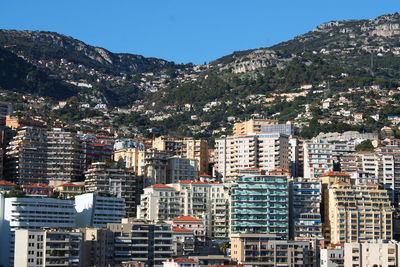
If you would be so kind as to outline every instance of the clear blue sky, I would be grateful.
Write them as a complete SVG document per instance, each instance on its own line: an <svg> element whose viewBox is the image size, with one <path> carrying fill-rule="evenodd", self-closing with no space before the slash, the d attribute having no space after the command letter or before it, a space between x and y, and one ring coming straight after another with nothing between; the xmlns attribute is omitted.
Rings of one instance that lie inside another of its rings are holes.
<svg viewBox="0 0 400 267"><path fill-rule="evenodd" d="M236 51L268 46L291 39L297 35L307 32L321 23L332 20L373 18L380 15L400 11L400 2L396 0L391 1L353 0L205 0L149 0L145 1L131 0L3 0L0 4L0 28L6 29L55 31L83 41L91 45L103 47L113 52L123 52L161 58L179 63L193 62L199 64L213 60Z"/></svg>

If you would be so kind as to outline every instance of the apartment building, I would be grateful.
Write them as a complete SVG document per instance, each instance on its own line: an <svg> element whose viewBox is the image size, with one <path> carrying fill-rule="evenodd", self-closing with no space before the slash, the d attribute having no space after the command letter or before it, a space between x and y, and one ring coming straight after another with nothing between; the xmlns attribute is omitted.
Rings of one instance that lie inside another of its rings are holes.
<svg viewBox="0 0 400 267"><path fill-rule="evenodd" d="M289 236L289 194L288 181L286 176L254 175L243 175L237 179L235 184L231 187L230 212L230 234L245 233L274 234L286 240Z"/></svg>
<svg viewBox="0 0 400 267"><path fill-rule="evenodd" d="M0 180L0 193L3 194L8 193L17 186L16 184L8 181L2 180Z"/></svg>
<svg viewBox="0 0 400 267"><path fill-rule="evenodd" d="M43 228L41 227L56 228L62 230L73 228L75 227L75 217L74 202L71 200L64 200L51 198L33 197L4 198L2 194L0 194L0 219L1 225L0 260L1 258L0 264L6 267L14 266L14 256L15 232L16 230L25 229L33 230Z"/></svg>
<svg viewBox="0 0 400 267"><path fill-rule="evenodd" d="M97 194L93 193L87 193L85 194L76 196L75 199L76 223L76 227L95 227L97 228L106 227L107 223L113 223L120 222L125 216L125 200L122 198L101 196Z"/></svg>
<svg viewBox="0 0 400 267"><path fill-rule="evenodd" d="M234 135L237 136L244 134L253 134L260 133L263 126L277 125L278 121L277 120L257 119L250 119L250 120L242 122L236 123L234 124L233 131Z"/></svg>
<svg viewBox="0 0 400 267"><path fill-rule="evenodd" d="M300 160L299 156L300 142L298 139L299 138L291 137L290 137L288 141L289 141L289 151L290 155L289 156L290 162L289 169L292 176L293 177L300 177Z"/></svg>
<svg viewBox="0 0 400 267"><path fill-rule="evenodd" d="M85 189L83 184L61 184L55 187L54 188L54 192L56 195L57 193L59 197L65 199L73 199L76 197L74 196L80 195L84 193Z"/></svg>
<svg viewBox="0 0 400 267"><path fill-rule="evenodd" d="M196 241L199 242L204 243L206 240L206 229L203 220L199 219L189 216L181 216L179 217L165 222L171 224L172 228L176 228L185 229L192 231Z"/></svg>
<svg viewBox="0 0 400 267"><path fill-rule="evenodd" d="M184 158L195 159L197 160L197 171L201 174L208 172L208 163L209 159L208 152L208 141L204 139L197 139L189 137L181 138L181 139L164 136L160 136L153 140L153 148L162 151L168 151L173 152L174 155L180 156Z"/></svg>
<svg viewBox="0 0 400 267"><path fill-rule="evenodd" d="M199 175L198 168L198 161L197 159L174 156L175 157L172 157L168 158L167 167L167 172L168 182L171 183L176 183L182 180L194 180L198 179Z"/></svg>
<svg viewBox="0 0 400 267"><path fill-rule="evenodd" d="M60 266L83 267L82 254L82 240L83 234L78 231L47 230L32 230L22 229L15 231L15 252L14 256L15 260L15 266L21 267L44 266Z"/></svg>
<svg viewBox="0 0 400 267"><path fill-rule="evenodd" d="M114 160L119 163L121 163L127 168L132 168L137 175L145 178L143 182L144 186L148 186L156 184L163 184L168 183L167 171L168 161L167 159L173 155L170 151L160 151L156 149L146 149L143 147L137 147L133 148L125 148L118 150L114 152Z"/></svg>
<svg viewBox="0 0 400 267"><path fill-rule="evenodd" d="M3 180L3 172L4 156L4 152L2 148L0 146L0 180Z"/></svg>
<svg viewBox="0 0 400 267"><path fill-rule="evenodd" d="M399 188L398 184L400 181L400 171L397 166L400 166L400 152L397 158L396 153L390 152L359 152L349 156L341 157L341 170L350 174L354 177L357 183L376 181L384 186L384 188L390 191L390 199L395 206L398 206L399 196Z"/></svg>
<svg viewBox="0 0 400 267"><path fill-rule="evenodd" d="M215 153L216 161L215 165L216 175L226 180L230 178L238 176L240 170L251 168L259 168L259 169L267 172L276 169L290 169L290 160L289 139L287 135L276 133L268 133L264 134L260 134L251 134L236 136L223 137L216 140L216 148Z"/></svg>
<svg viewBox="0 0 400 267"><path fill-rule="evenodd" d="M210 183L197 181L180 181L179 183L171 184L179 193L182 198L181 199L183 206L183 214L180 215L190 216L203 219L204 220L208 237L213 238L227 238L229 229L229 191L223 184L215 182Z"/></svg>
<svg viewBox="0 0 400 267"><path fill-rule="evenodd" d="M315 266L316 254L311 242L307 241L299 241L277 240L275 235L256 233L236 233L231 235L230 239L231 243L231 258L235 261L246 266L286 266L290 267L305 266L310 267Z"/></svg>
<svg viewBox="0 0 400 267"><path fill-rule="evenodd" d="M144 192L141 196L140 204L137 208L137 218L152 221L158 221L171 219L179 217L181 213L181 201L180 197L177 193L175 188L169 185L161 184L157 184L152 186L151 186L144 189Z"/></svg>
<svg viewBox="0 0 400 267"><path fill-rule="evenodd" d="M174 183L180 180L196 180L199 176L199 163L197 158L190 158L182 155L174 156L174 152L169 150L164 150L139 148L124 148L114 152L114 160L122 164L127 168L132 168L138 176L144 177L144 185L147 186L158 184Z"/></svg>
<svg viewBox="0 0 400 267"><path fill-rule="evenodd" d="M369 184L355 185L348 177L331 174L321 177L321 181L323 190L323 205L324 209L323 218L323 232L326 242L333 244L338 244L354 242L365 242L371 239L392 239L393 235L393 226L392 217L393 211L387 190L380 188L380 186L375 184Z"/></svg>
<svg viewBox="0 0 400 267"><path fill-rule="evenodd" d="M83 160L82 158L83 170L87 170L92 163L108 161L112 159L113 151L113 146L110 144L104 144L100 142L96 141L85 140L81 140L81 145Z"/></svg>
<svg viewBox="0 0 400 267"><path fill-rule="evenodd" d="M114 260L116 264L124 262L131 262L135 261L144 262L146 266L163 266L163 262L172 257L174 252L173 249L173 242L171 225L164 223L151 223L144 221L131 219L123 219L121 223L108 223L107 228L114 233L115 238L114 243Z"/></svg>
<svg viewBox="0 0 400 267"><path fill-rule="evenodd" d="M329 248L321 248L320 251L320 262L319 266L322 267L344 267L344 249L343 244L340 244L340 245L328 247Z"/></svg>
<svg viewBox="0 0 400 267"><path fill-rule="evenodd" d="M109 229L101 228L82 228L79 230L83 233L82 260L82 266L86 266L107 267L114 265L114 234Z"/></svg>
<svg viewBox="0 0 400 267"><path fill-rule="evenodd" d="M285 134L290 136L295 134L295 129L294 124L290 123L285 123L287 124L277 124L263 125L262 124L260 133L280 133Z"/></svg>
<svg viewBox="0 0 400 267"><path fill-rule="evenodd" d="M322 222L320 206L321 206L321 184L317 179L303 178L295 178L290 184L290 198L291 210L290 223L291 237L296 240L323 240L322 231Z"/></svg>
<svg viewBox="0 0 400 267"><path fill-rule="evenodd" d="M11 114L12 112L12 107L11 103L5 102L0 102L0 125L5 125L6 123L6 116Z"/></svg>
<svg viewBox="0 0 400 267"><path fill-rule="evenodd" d="M163 263L163 267L200 267L199 262L194 259L190 258L176 258L174 259L170 259L164 262Z"/></svg>
<svg viewBox="0 0 400 267"><path fill-rule="evenodd" d="M5 125L10 128L14 130L24 127L28 126L37 127L45 127L46 125L46 123L45 122L32 119L28 118L23 118L16 116L7 115L5 118Z"/></svg>
<svg viewBox="0 0 400 267"><path fill-rule="evenodd" d="M83 174L81 166L79 141L73 133L67 132L57 128L50 130L43 128L25 127L18 130L6 150L7 161L5 163L5 177L22 185L26 184L41 183L48 183L52 181L55 183L62 183L82 180Z"/></svg>
<svg viewBox="0 0 400 267"><path fill-rule="evenodd" d="M333 145L329 143L325 140L315 138L309 141L305 141L303 146L304 152L304 178L316 178L323 174L333 170L334 164L333 159L332 148L333 150Z"/></svg>
<svg viewBox="0 0 400 267"><path fill-rule="evenodd" d="M174 255L179 256L184 256L193 254L195 250L195 239L193 231L185 228L178 227L174 227L172 228L173 234L172 233L174 248Z"/></svg>
<svg viewBox="0 0 400 267"><path fill-rule="evenodd" d="M25 194L27 196L38 196L47 197L52 195L53 193L53 187L46 184L36 183L37 184L26 185L22 185L22 190Z"/></svg>
<svg viewBox="0 0 400 267"><path fill-rule="evenodd" d="M229 224L228 213L228 192L224 185L219 183L211 183L196 181L180 181L179 183L169 184L168 185L158 184L144 189L138 209L138 218L155 221L176 219L180 216L190 216L204 221L206 227L207 235L214 238L226 238L228 233Z"/></svg>
<svg viewBox="0 0 400 267"><path fill-rule="evenodd" d="M370 240L364 243L348 243L344 244L344 266L377 266L394 267L400 265L400 244L398 241L390 240Z"/></svg>
<svg viewBox="0 0 400 267"><path fill-rule="evenodd" d="M106 194L125 199L126 213L127 217L135 217L137 205L139 204L142 187L141 180L136 175L132 169L123 168L119 168L114 164L107 164L103 162L96 162L98 163L93 163L85 173L85 182L84 180L85 191L88 193Z"/></svg>

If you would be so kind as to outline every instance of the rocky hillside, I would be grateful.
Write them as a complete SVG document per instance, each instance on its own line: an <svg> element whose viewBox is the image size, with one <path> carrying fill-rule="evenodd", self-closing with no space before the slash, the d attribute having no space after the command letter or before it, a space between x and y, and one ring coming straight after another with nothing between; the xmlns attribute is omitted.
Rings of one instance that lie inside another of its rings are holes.
<svg viewBox="0 0 400 267"><path fill-rule="evenodd" d="M285 62L287 62L297 54L307 52L320 53L326 55L333 55L345 57L354 53L360 54L371 53L393 53L397 55L400 53L400 13L385 15L369 20L359 20L333 21L322 24L308 33L298 36L291 40L266 48L236 52L216 60L211 64L219 66L220 70L230 69L234 72L239 73L272 66L283 67Z"/></svg>
<svg viewBox="0 0 400 267"><path fill-rule="evenodd" d="M236 52L216 60L207 65L179 65L159 59L147 58L137 55L112 53L102 48L90 46L78 40L55 33L24 31L0 31L0 46L42 73L41 77L69 85L68 94L59 94L60 98L73 94L77 95L80 102L91 103L103 103L109 106L125 106L133 112L131 116L126 114L116 119L115 123L119 125L129 122L130 127L140 124L141 129L157 128L162 133L203 136L216 135L229 131L234 122L252 117L269 117L284 121L297 119L300 114L307 113L307 107L319 105L322 99L334 98L340 94L371 88L378 88L389 91L400 86L400 15L396 13L368 20L334 21L322 24L315 29L286 42L265 48ZM49 94L47 90L37 90L35 84L28 92L55 97L58 93ZM309 119L315 117L317 113L312 116L301 117L298 124L307 124ZM344 106L355 110L364 104L357 102L357 107ZM23 80L26 75L16 75ZM10 58L8 64L12 64L14 59ZM371 105L370 115L375 111Z"/></svg>
<svg viewBox="0 0 400 267"><path fill-rule="evenodd" d="M181 125L189 125L189 132L206 133L210 131L222 132L219 129L229 129L235 120L241 120L251 117L273 117L281 121L292 120L300 113L305 111L306 105L316 104L323 98L334 96L351 88L370 88L375 85L386 90L397 88L400 84L400 15L396 13L369 20L356 20L328 22L305 34L283 43L267 48L236 52L211 62L204 77L200 76L197 81L175 86L163 91L156 92L148 102L148 109L154 111L153 119L163 118L163 114L167 114L174 123L181 120ZM204 127L198 126L204 121L211 126Z"/></svg>
<svg viewBox="0 0 400 267"><path fill-rule="evenodd" d="M16 53L21 54L32 60L56 60L65 59L72 62L85 65L88 68L97 68L114 74L125 73L133 73L158 71L170 67L175 67L175 64L161 59L151 58L146 58L140 55L112 53L104 48L91 46L73 38L53 32L30 31L0 30L0 45L9 49Z"/></svg>
<svg viewBox="0 0 400 267"><path fill-rule="evenodd" d="M0 89L8 89L6 90L22 93L29 93L49 96L56 99L63 99L68 98L77 94L77 88L58 79L50 78L47 73L37 68L33 65L5 49L0 48Z"/></svg>
<svg viewBox="0 0 400 267"><path fill-rule="evenodd" d="M142 75L147 73L151 76L174 73L177 69L187 67L160 59L142 57L144 56L122 53L113 53L103 48L90 46L76 39L52 32L30 31L0 30L0 47L4 48L52 78L57 79L76 87L76 94L85 100L112 105L127 105L143 97L147 91L156 91L166 86L159 83L153 84L145 79L143 84ZM60 96L37 91L41 95L54 97L60 100L67 95L60 92ZM15 75L19 76L17 71Z"/></svg>

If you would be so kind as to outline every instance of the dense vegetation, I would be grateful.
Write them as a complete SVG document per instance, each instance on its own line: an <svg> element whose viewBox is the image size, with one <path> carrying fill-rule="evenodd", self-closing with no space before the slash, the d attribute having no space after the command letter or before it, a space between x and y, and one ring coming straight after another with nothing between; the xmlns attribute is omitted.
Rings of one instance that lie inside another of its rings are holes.
<svg viewBox="0 0 400 267"><path fill-rule="evenodd" d="M39 69L23 60L12 53L0 47L0 87L11 91L20 92L26 92L34 94L49 96L58 99L64 99L72 96L77 93L76 88L61 81L56 79L51 79L45 71Z"/></svg>
<svg viewBox="0 0 400 267"><path fill-rule="evenodd" d="M48 96L58 99L68 98L72 95L78 96L80 100L106 103L111 106L129 107L144 104L144 111L118 115L112 122L115 126L127 126L149 134L154 132L173 135L194 135L198 137L210 137L214 130L220 134L229 133L233 122L254 117L274 118L282 122L296 119L304 128L297 134L309 138L321 132L355 130L369 132L390 124L386 116L400 115L400 109L396 103L389 103L377 111L376 106L365 103L373 103L381 96L375 92L362 90L376 84L383 90L397 88L400 84L400 57L391 53L389 48L400 47L398 36L372 34L375 27L389 23L400 23L400 14L393 14L380 17L374 20L346 21L329 23L287 42L270 47L236 52L212 62L204 70L195 72L188 64L185 68L172 62L128 54L115 54L103 49L90 46L72 38L50 32L0 31L0 45L10 46L9 51L0 50L0 78L0 86L6 89ZM92 89L70 86L56 79L49 79L50 71L37 68L16 56L21 51L30 59L66 59L77 64L81 64L100 72L124 79L102 79L85 71L59 74L61 70L52 70L56 74L75 81L84 80L93 85ZM330 98L337 102L339 94L349 100L351 104L342 103L342 109L354 112L363 112L365 120L362 124L355 124L341 119L342 114L330 114L331 110L322 110L318 107L322 99ZM100 114L71 105L57 111L53 114L70 122ZM163 76L167 77L166 88L153 93L153 88L140 89L141 84ZM288 100L281 94L305 92L299 87L308 83L313 86L307 93ZM245 71L234 71L240 64L262 63L262 65ZM197 78L182 81L183 76L194 73ZM303 116L306 106L311 108L311 115ZM161 120L151 117L169 115ZM154 76L144 74L144 72L155 72ZM378 115L380 119L376 121L370 117ZM380 51L370 52L373 46ZM349 88L363 89L349 92ZM392 98L400 100L399 94ZM328 116L330 121L324 121Z"/></svg>

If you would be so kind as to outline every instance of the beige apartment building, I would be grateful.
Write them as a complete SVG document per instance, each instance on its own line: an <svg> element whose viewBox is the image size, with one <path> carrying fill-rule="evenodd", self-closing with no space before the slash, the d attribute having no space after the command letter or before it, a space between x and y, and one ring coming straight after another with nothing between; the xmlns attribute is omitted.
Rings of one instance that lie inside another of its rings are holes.
<svg viewBox="0 0 400 267"><path fill-rule="evenodd" d="M400 243L396 241L392 240L369 240L368 242L362 243L348 243L344 244L344 266L349 266L372 267L376 266L387 267L394 267L400 265Z"/></svg>
<svg viewBox="0 0 400 267"><path fill-rule="evenodd" d="M287 135L279 133L266 133L264 134L251 134L236 136L229 136L216 139L215 155L216 159L215 167L216 175L227 180L231 177L237 177L240 171L249 168L258 168L263 171L269 172L275 169L290 169L290 156L289 139Z"/></svg>
<svg viewBox="0 0 400 267"><path fill-rule="evenodd" d="M26 127L22 127L16 134L9 144L6 150L7 159L4 169L6 178L17 182L22 185L37 183L48 183L52 182L55 185L73 181L80 181L83 177L83 173L81 163L81 153L79 141L74 133L68 132L58 128L53 128L51 131L44 128Z"/></svg>
<svg viewBox="0 0 400 267"><path fill-rule="evenodd" d="M257 119L250 119L250 120L242 122L235 123L233 129L233 133L235 136L245 134L251 134L260 133L261 131L262 126L278 124L277 120Z"/></svg>
<svg viewBox="0 0 400 267"><path fill-rule="evenodd" d="M110 230L103 228L82 228L79 230L83 233L82 260L82 266L86 266L107 267L114 265L114 234Z"/></svg>
<svg viewBox="0 0 400 267"><path fill-rule="evenodd" d="M189 216L203 220L206 227L207 235L213 238L227 238L229 230L228 190L220 183L209 183L197 181L180 181L179 183L167 184L158 184L145 188L144 192L141 196L140 204L137 209L137 218L155 221L173 220L181 216Z"/></svg>
<svg viewBox="0 0 400 267"><path fill-rule="evenodd" d="M137 175L141 176L145 174L146 164L146 159L154 158L165 159L170 154L165 152L152 149L128 148L125 148L114 151L114 161L121 163L123 163L126 168L132 168Z"/></svg>
<svg viewBox="0 0 400 267"><path fill-rule="evenodd" d="M333 151L332 153L333 146L325 140L315 139L307 141L303 142L303 150L304 160L303 164L304 172L303 174L305 178L317 178L321 175L333 170L334 165L333 158Z"/></svg>
<svg viewBox="0 0 400 267"><path fill-rule="evenodd" d="M97 162L90 165L89 169L85 173L85 178L84 185L86 193L103 193L112 195L119 198L123 198L125 200L127 217L132 217L136 216L136 208L138 204L140 191L142 189L141 182L139 179L131 169L119 168L115 165L108 165L103 162Z"/></svg>
<svg viewBox="0 0 400 267"><path fill-rule="evenodd" d="M311 242L307 241L299 241L277 240L275 235L267 234L245 233L240 233L236 234L232 234L230 238L231 246L231 258L241 264L248 266L286 266L290 267L305 266L310 267L315 266L314 262L316 258L315 252Z"/></svg>
<svg viewBox="0 0 400 267"><path fill-rule="evenodd" d="M365 242L372 239L392 239L393 235L393 224L392 219L393 209L391 206L389 196L387 190L382 189L379 185L373 184L365 184L355 185L349 176L341 175L336 175L332 174L321 177L323 198L323 232L326 242L333 244L338 244L356 242Z"/></svg>
<svg viewBox="0 0 400 267"><path fill-rule="evenodd" d="M79 267L84 266L82 262L82 233L78 231L52 230L15 230L15 245L14 266L22 267L41 266L70 266Z"/></svg>
<svg viewBox="0 0 400 267"><path fill-rule="evenodd" d="M115 235L114 244L114 263L119 266L125 266L124 262L142 262L147 266L162 267L164 261L173 257L174 249L171 225L166 223L152 223L131 218L127 219L122 219L121 223L110 223L106 226Z"/></svg>
<svg viewBox="0 0 400 267"><path fill-rule="evenodd" d="M175 183L181 180L195 180L199 177L198 166L198 160L193 158L188 158L181 156L173 155L172 151L161 151L157 149L151 149L143 150L136 148L124 148L114 152L114 160L122 164L127 168L133 169L136 174L143 177L143 182L144 186L159 184Z"/></svg>
<svg viewBox="0 0 400 267"><path fill-rule="evenodd" d="M208 163L209 159L208 150L208 141L204 139L197 139L188 137L182 138L174 138L165 136L161 136L153 139L153 148L162 151L168 151L173 152L174 155L180 156L184 158L195 159L198 161L197 169L200 174L208 173Z"/></svg>

